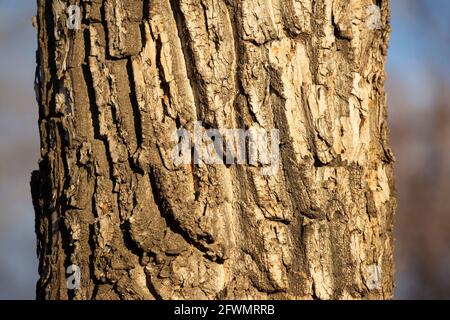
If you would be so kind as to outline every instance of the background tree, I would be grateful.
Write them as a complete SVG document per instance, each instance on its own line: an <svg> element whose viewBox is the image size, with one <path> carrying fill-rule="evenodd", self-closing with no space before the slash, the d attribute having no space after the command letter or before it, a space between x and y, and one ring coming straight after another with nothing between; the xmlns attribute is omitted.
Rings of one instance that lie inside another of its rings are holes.
<svg viewBox="0 0 450 320"><path fill-rule="evenodd" d="M392 226L395 196L392 174L392 153L389 148L384 87L384 68L389 30L389 1L376 1L381 10L380 24L375 28L370 23L372 1L302 0L243 1L205 0L108 0L78 1L83 19L79 30L67 29L67 8L72 2L38 0L37 22L39 43L36 88L40 110L41 154L40 169L32 174L32 190L36 214L40 279L37 289L38 297L45 299L154 299L277 298L296 299L391 298L393 289ZM191 165L175 167L171 160L172 134L178 128L192 129L196 120L211 128L278 128L280 132L280 170L274 176L262 176L257 166ZM80 267L82 284L79 290L67 290L66 268L73 264Z"/></svg>

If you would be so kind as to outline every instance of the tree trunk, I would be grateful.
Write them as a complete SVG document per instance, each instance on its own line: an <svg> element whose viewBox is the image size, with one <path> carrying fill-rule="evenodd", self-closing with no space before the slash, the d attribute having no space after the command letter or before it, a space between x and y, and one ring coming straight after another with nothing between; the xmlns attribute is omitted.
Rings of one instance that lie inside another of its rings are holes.
<svg viewBox="0 0 450 320"><path fill-rule="evenodd" d="M37 286L38 299L374 299L393 297L393 214L396 202L392 168L393 158L388 142L384 85L384 69L389 31L389 1L361 0L79 0L82 23L70 26L73 1L38 0L38 43L36 84L41 142L41 160L31 182L36 215L40 280ZM261 174L264 163L242 164L207 163L174 164L172 153L178 142L173 135L180 128L192 133L199 120L205 129L279 129L279 162L272 175ZM79 288L70 288L67 279L68 266L76 266L81 274ZM381 7L380 25L370 25L371 8Z"/></svg>

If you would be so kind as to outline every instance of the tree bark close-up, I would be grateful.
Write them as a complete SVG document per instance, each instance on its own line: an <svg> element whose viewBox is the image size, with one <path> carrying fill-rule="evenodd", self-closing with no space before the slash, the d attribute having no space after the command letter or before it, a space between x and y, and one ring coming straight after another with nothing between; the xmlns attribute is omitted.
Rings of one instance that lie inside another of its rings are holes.
<svg viewBox="0 0 450 320"><path fill-rule="evenodd" d="M394 286L393 225L396 197L393 173L394 157L390 148L385 89L385 66L390 30L390 5L388 0L51 0L39 0L35 23L38 30L37 67L35 85L38 104L41 153L38 170L32 173L31 188L36 216L37 251L39 261L37 299L392 299ZM192 133L199 122L205 129L279 130L279 160L271 174L262 174L263 163L173 163L173 151L179 142L173 134L182 129ZM68 277L75 266L80 278L76 289L69 286Z"/></svg>

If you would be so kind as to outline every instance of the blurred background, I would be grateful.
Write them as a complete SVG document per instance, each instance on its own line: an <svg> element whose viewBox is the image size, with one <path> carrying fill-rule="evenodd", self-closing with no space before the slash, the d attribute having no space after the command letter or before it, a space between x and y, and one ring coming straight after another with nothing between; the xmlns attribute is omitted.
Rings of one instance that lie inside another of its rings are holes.
<svg viewBox="0 0 450 320"><path fill-rule="evenodd" d="M396 218L396 299L450 299L450 55L450 0L392 0L392 31L387 68L389 77L387 84L391 144L396 154L396 172L399 202ZM34 299L37 276L37 262L35 250L34 216L29 189L30 172L36 168L39 154L38 116L33 87L35 64L36 36L30 21L36 10L35 0L20 1L0 0L0 299Z"/></svg>

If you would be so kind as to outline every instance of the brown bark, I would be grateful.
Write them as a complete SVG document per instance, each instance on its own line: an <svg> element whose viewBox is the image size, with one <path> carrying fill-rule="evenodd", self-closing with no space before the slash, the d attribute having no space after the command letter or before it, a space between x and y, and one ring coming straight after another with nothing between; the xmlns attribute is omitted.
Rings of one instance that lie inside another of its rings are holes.
<svg viewBox="0 0 450 320"><path fill-rule="evenodd" d="M75 1L81 8L81 29L67 29L67 7L75 3L62 0L38 1L38 41L36 89L40 112L41 160L31 179L36 216L40 278L36 292L39 299L304 299L391 298L393 290L392 228L395 197L392 168L393 156L389 148L384 85L384 69L389 31L389 1L376 1L381 8L381 28L368 28L367 8L374 3L370 0L109 0ZM280 129L280 169L272 176L260 175L260 166L236 165L173 165L170 154L175 144L171 136L178 127L191 131L196 120L208 128L251 128ZM76 264L81 270L81 289L68 290L66 268Z"/></svg>

